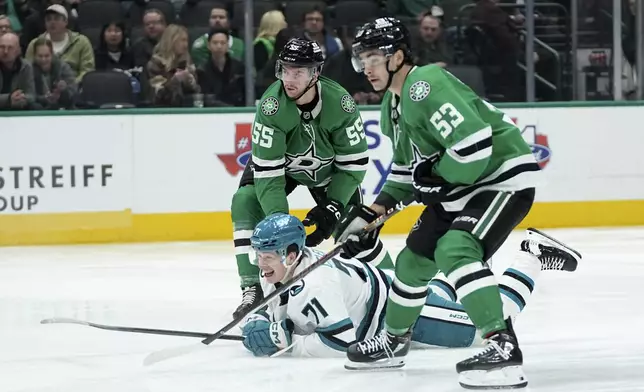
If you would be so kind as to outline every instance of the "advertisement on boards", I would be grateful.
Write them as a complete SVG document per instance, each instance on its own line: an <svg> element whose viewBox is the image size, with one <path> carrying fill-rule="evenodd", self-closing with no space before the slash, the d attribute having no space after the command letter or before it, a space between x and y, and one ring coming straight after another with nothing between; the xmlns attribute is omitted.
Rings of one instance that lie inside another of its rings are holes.
<svg viewBox="0 0 644 392"><path fill-rule="evenodd" d="M19 126L10 126L14 118L7 119L0 131L0 214L120 211L130 207L131 173L131 131L125 122L126 118L106 117L88 127L88 118L74 117L67 119L64 127L54 127L51 117L21 117Z"/></svg>

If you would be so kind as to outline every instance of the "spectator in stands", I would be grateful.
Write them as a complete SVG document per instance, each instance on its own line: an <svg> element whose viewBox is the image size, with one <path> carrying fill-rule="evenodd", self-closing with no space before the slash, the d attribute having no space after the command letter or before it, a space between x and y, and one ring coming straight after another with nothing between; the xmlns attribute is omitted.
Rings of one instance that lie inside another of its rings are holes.
<svg viewBox="0 0 644 392"><path fill-rule="evenodd" d="M443 23L440 17L433 14L437 7L433 7L429 10L420 15L419 34L419 39L414 47L414 51L417 58L415 62L419 65L434 64L444 67L453 62L453 52L448 46L444 36ZM441 9L440 15L443 14Z"/></svg>
<svg viewBox="0 0 644 392"><path fill-rule="evenodd" d="M201 93L205 95L205 101L208 106L245 106L245 80L244 75L245 67L243 63L233 58L228 51L229 30L221 27L216 27L209 32L209 47L211 54L210 58L197 70L197 79L200 87Z"/></svg>
<svg viewBox="0 0 644 392"><path fill-rule="evenodd" d="M0 109L5 110L20 110L29 109L33 103L35 94L33 72L31 64L20 57L19 37L13 32L3 34L0 38Z"/></svg>
<svg viewBox="0 0 644 392"><path fill-rule="evenodd" d="M323 55L327 58L340 51L342 47L342 43L339 38L332 36L325 28L324 16L321 9L316 6L303 14L303 22L305 37L309 39L317 42L323 51Z"/></svg>
<svg viewBox="0 0 644 392"><path fill-rule="evenodd" d="M196 70L189 53L188 46L188 33L186 28L182 26L171 24L165 30L154 50L154 54L147 66L148 77L154 104L158 106L174 107L187 105L192 94L199 92L199 88L196 78Z"/></svg>
<svg viewBox="0 0 644 392"><path fill-rule="evenodd" d="M279 31L287 27L287 24L284 16L282 12L277 10L273 10L265 13L261 19L259 29L254 44L254 65L256 70L261 70L267 63L273 54L276 36Z"/></svg>
<svg viewBox="0 0 644 392"><path fill-rule="evenodd" d="M40 36L51 40L54 52L59 58L69 64L76 75L77 82L80 82L85 74L95 69L94 55L91 43L87 37L79 33L68 30L67 26L68 14L66 9L62 5L56 4L47 8L45 15L46 32ZM25 56L29 61L33 61L35 39L30 42Z"/></svg>
<svg viewBox="0 0 644 392"><path fill-rule="evenodd" d="M440 1L436 0L387 0L386 5L386 14L388 15L401 17L414 18L434 6L440 5ZM450 2L455 0L446 0Z"/></svg>
<svg viewBox="0 0 644 392"><path fill-rule="evenodd" d="M358 104L376 104L380 102L381 98L379 94L375 93L371 85L362 73L356 73L352 64L352 52L351 48L355 35L355 31L347 26L343 26L340 30L340 35L343 45L343 49L326 60L322 72L323 75L332 79L344 87L354 98Z"/></svg>
<svg viewBox="0 0 644 392"><path fill-rule="evenodd" d="M191 55L196 66L199 67L203 65L210 58L211 54L209 48L208 34L204 34L204 35L196 39L192 45ZM228 12L224 5L215 5L211 10L209 22L210 28L216 28L218 27L230 30L230 26ZM228 43L228 50L232 58L243 61L244 53L244 44L242 40L234 36L230 35Z"/></svg>
<svg viewBox="0 0 644 392"><path fill-rule="evenodd" d="M48 38L41 37L36 40L33 46L34 52L33 70L36 99L36 103L46 109L57 109L64 108L69 109L73 108L74 98L77 90L76 77L73 71L69 65L55 56L52 43Z"/></svg>
<svg viewBox="0 0 644 392"><path fill-rule="evenodd" d="M485 84L489 89L495 89L489 93L504 95L502 100L510 102L523 100L524 94L520 87L521 85L520 75L517 63L521 50L518 34L516 30L516 23L510 16L498 6L496 0L474 0L476 4L471 13L471 21L472 25L480 27L484 35L482 39L490 43L480 51L483 58L479 60L483 72Z"/></svg>
<svg viewBox="0 0 644 392"><path fill-rule="evenodd" d="M68 14L67 29L73 31L77 31L76 26L77 16L69 3L63 0L32 0L31 2L33 9L29 16L25 20L21 36L21 46L26 49L27 45L33 40L46 32L45 19L46 10L52 5L60 5L64 7Z"/></svg>
<svg viewBox="0 0 644 392"><path fill-rule="evenodd" d="M150 9L145 11L143 16L144 36L138 39L132 46L132 53L134 57L134 63L136 67L146 67L152 56L155 48L166 28L166 21L162 12L157 9Z"/></svg>
<svg viewBox="0 0 644 392"><path fill-rule="evenodd" d="M99 47L95 50L96 70L111 70L115 69L124 70L129 70L134 68L134 57L127 45L127 38L125 24L122 22L115 21L110 23L105 24L101 32Z"/></svg>
<svg viewBox="0 0 644 392"><path fill-rule="evenodd" d="M9 32L13 32L11 25L10 19L5 15L0 15L0 37L4 34Z"/></svg>
<svg viewBox="0 0 644 392"><path fill-rule="evenodd" d="M12 31L17 33L21 32L26 19L33 11L29 4L29 0L0 0L0 15L4 15L8 20Z"/></svg>
<svg viewBox="0 0 644 392"><path fill-rule="evenodd" d="M277 80L275 73L275 68L278 55L285 46L288 41L292 38L298 37L299 38L303 37L303 32L295 27L288 27L281 30L276 36L275 44L273 54L263 69L257 72L257 76L255 84L256 86L256 96L260 97L269 86Z"/></svg>

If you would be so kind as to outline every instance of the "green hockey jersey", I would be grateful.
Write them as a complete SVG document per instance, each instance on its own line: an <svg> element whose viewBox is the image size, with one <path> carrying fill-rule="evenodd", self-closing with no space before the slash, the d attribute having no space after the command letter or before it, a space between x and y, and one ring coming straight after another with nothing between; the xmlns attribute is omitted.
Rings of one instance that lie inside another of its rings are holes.
<svg viewBox="0 0 644 392"><path fill-rule="evenodd" d="M535 158L512 119L496 108L476 95L471 89L441 67L433 65L413 68L404 81L400 98L388 91L384 97L381 112L381 128L383 133L391 139L394 150L392 167L382 191L399 201L405 199L413 192L412 175L415 165L439 153L439 161L433 166L434 174L457 186L448 196L442 206L448 211L461 211L472 196L484 190L515 191L533 187L537 184L540 170Z"/></svg>
<svg viewBox="0 0 644 392"><path fill-rule="evenodd" d="M309 112L302 112L295 103L286 96L279 81L273 83L264 94L257 109L252 132L252 159L254 166L254 182L258 199L266 216L278 212L288 213L289 209L285 189L286 184L285 175L308 187L327 187L327 198L335 200L346 206L349 200L364 179L368 163L368 148L361 117L354 100L341 86L328 78L320 77L317 86L320 98L316 106Z"/></svg>

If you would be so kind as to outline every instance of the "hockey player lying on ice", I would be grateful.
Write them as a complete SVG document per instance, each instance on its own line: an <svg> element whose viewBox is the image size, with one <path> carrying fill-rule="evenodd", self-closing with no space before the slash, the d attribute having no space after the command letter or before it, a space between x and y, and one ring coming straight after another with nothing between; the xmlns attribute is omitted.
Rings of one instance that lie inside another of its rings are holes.
<svg viewBox="0 0 644 392"><path fill-rule="evenodd" d="M350 344L379 334L383 328L386 303L394 271L376 268L379 256L375 254L369 264L346 258L339 257L333 259L296 284L286 293L269 304L268 309L249 316L243 326L244 346L256 356L269 356L287 348L290 355L316 357L344 356ZM277 285L295 275L322 256L324 252L304 246L305 234L303 225L296 217L285 214L275 214L266 218L256 226L251 238L251 245L257 256L256 260L261 270L261 283L265 294L272 292ZM561 249L554 248L538 233L528 230L528 239L523 241L521 254L499 279L505 318L515 318L526 305L542 270L557 270L574 271L578 265L576 259ZM456 302L455 290L445 278L430 281L430 290L420 317L413 328L412 340L423 344L447 347L468 347L481 342L472 323L460 304ZM374 236L374 253L383 253L382 243ZM346 368L356 365L348 362Z"/></svg>

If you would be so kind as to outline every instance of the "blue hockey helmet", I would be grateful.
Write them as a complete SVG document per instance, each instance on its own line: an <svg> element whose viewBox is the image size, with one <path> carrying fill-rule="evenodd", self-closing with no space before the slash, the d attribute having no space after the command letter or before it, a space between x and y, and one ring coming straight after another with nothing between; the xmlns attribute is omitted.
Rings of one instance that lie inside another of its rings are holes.
<svg viewBox="0 0 644 392"><path fill-rule="evenodd" d="M304 248L306 233L302 223L297 217L287 214L281 213L277 213L267 217L256 226L250 239L251 243L251 247L256 252L263 252L274 251L283 257L286 257L288 248L296 244L298 253Z"/></svg>

